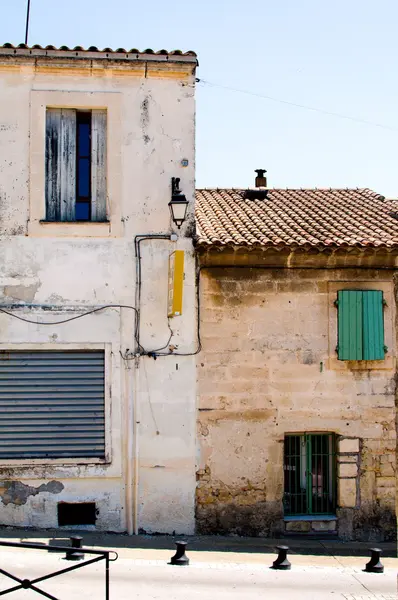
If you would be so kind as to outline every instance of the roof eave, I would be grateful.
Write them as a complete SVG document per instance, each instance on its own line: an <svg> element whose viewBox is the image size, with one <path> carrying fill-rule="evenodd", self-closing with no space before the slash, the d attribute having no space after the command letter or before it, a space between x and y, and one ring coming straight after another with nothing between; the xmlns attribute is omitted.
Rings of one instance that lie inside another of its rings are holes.
<svg viewBox="0 0 398 600"><path fill-rule="evenodd" d="M60 58L72 60L97 60L112 61L135 62L180 63L188 63L197 66L198 62L196 54L192 52L180 53L176 51L165 53L130 51L123 52L110 50L108 51L75 49L28 48L3 47L0 47L0 56L16 57L23 58Z"/></svg>

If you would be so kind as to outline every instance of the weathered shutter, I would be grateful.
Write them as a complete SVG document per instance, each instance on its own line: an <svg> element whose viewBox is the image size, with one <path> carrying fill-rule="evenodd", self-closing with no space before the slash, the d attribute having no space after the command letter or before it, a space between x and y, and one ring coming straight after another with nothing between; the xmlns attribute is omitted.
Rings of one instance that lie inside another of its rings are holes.
<svg viewBox="0 0 398 600"><path fill-rule="evenodd" d="M363 311L363 296L362 291L346 290L338 291L338 360L363 360L363 321L362 317Z"/></svg>
<svg viewBox="0 0 398 600"><path fill-rule="evenodd" d="M384 360L385 356L384 345L384 331L383 298L383 291L378 291L369 290L363 292L363 319L364 341L363 356L364 360Z"/></svg>
<svg viewBox="0 0 398 600"><path fill-rule="evenodd" d="M46 171L45 175L46 187L46 219L50 221L59 221L61 212L60 205L61 196L60 191L60 161L61 157L60 144L61 118L61 109L47 109L46 116Z"/></svg>
<svg viewBox="0 0 398 600"><path fill-rule="evenodd" d="M76 111L71 109L62 109L61 122L61 137L60 135L61 149L61 221L75 221L76 185Z"/></svg>
<svg viewBox="0 0 398 600"><path fill-rule="evenodd" d="M91 148L91 221L104 221L107 219L106 200L107 195L106 174L106 157L107 151L106 136L106 110L92 110Z"/></svg>
<svg viewBox="0 0 398 600"><path fill-rule="evenodd" d="M104 369L104 351L73 351L69 352L19 351L6 352L2 351L0 355L0 459L105 457Z"/></svg>
<svg viewBox="0 0 398 600"><path fill-rule="evenodd" d="M76 111L72 109L47 109L46 116L46 219L50 221L75 221L76 178Z"/></svg>

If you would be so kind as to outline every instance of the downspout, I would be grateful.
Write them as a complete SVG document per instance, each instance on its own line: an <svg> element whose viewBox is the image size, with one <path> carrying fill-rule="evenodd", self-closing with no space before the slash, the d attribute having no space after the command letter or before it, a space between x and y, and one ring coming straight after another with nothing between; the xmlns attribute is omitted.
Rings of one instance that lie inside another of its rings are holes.
<svg viewBox="0 0 398 600"><path fill-rule="evenodd" d="M125 438L126 442L125 457L126 464L125 469L126 476L125 487L126 511L126 528L128 535L132 535L134 532L134 525L133 512L134 508L133 491L131 483L133 476L132 464L133 462L133 453L131 439L131 432L134 426L133 409L133 395L130 386L130 379L131 368L129 363L126 363L124 370L124 396L126 399L127 406L124 432L125 430Z"/></svg>
<svg viewBox="0 0 398 600"><path fill-rule="evenodd" d="M135 293L135 305L138 311L137 326L134 336L135 337L134 382L133 389L130 395L127 391L128 405L127 432L126 439L127 437L126 494L127 526L127 531L129 535L137 535L139 527L138 520L139 484L139 430L138 397L140 381L139 373L140 367L140 359L143 349L140 344L140 321L141 287L142 278L141 269L141 250L140 245L142 241L150 239L158 239L171 240L175 241L173 234L143 234L135 236L134 243L135 248L136 270Z"/></svg>
<svg viewBox="0 0 398 600"><path fill-rule="evenodd" d="M132 513L132 532L134 535L138 535L138 507L139 457L139 421L137 411L138 404L136 399L138 394L140 380L139 375L139 371L140 367L139 362L139 358L137 357L134 362L134 383L132 409L132 418L133 422L130 428L133 438L133 442L132 455L130 460L130 464L133 468L130 467L131 472L132 490Z"/></svg>

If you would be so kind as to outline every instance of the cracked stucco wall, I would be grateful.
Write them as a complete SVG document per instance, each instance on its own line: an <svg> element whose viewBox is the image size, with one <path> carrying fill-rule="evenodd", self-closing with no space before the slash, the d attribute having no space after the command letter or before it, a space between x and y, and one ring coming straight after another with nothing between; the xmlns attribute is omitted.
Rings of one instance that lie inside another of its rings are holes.
<svg viewBox="0 0 398 600"><path fill-rule="evenodd" d="M0 58L0 94L3 102L0 118L0 304L50 305L48 309L26 308L17 313L34 320L59 320L90 307L106 304L135 305L135 234L172 232L169 210L171 177L180 177L182 190L190 202L189 214L193 214L195 109L193 66L165 64L129 65L80 61L77 70L75 62ZM61 349L104 347L107 358L107 379L110 408L106 426L109 462L37 461L0 462L0 525L53 527L57 525L57 502L95 502L98 508L97 529L124 531L134 508L127 502L126 491L133 481L127 478L127 465L133 461L132 449L127 446L127 427L133 428L132 403L136 401L137 448L139 452L137 480L137 527L149 531L192 533L194 528L195 450L195 359L191 357L141 360L137 369L134 361L124 362L120 355L134 348L134 312L127 309L112 309L63 325L45 326L23 323L0 313L0 348ZM104 105L117 106L117 112L108 112L109 155L108 174L109 190L108 205L110 225L103 224L100 233L93 234L89 226L42 225L43 182L37 174L43 172L44 128L40 128L46 105L67 105L71 97L94 107L99 94ZM168 254L176 248L185 249L184 316L173 320L173 345L190 352L195 344L194 258L191 240L183 226L178 243L163 241L142 243L142 291L141 342L147 349L163 346L170 335L166 319Z"/></svg>

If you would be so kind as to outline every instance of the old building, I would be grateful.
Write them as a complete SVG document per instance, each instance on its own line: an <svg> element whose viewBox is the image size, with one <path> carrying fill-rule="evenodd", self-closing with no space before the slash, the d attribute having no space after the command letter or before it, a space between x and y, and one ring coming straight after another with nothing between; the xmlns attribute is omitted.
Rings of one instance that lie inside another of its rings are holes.
<svg viewBox="0 0 398 600"><path fill-rule="evenodd" d="M193 532L195 483L195 352L197 348L194 258L191 239L194 192L195 53L180 52L69 48L12 46L6 43L0 50L0 525L44 527L81 525L116 531ZM179 230L172 220L168 205L173 195L183 210L188 202L188 215ZM169 263L179 267L178 305L173 305L174 279ZM185 274L184 296L181 301L182 270Z"/></svg>
<svg viewBox="0 0 398 600"><path fill-rule="evenodd" d="M260 174L259 187L248 190L222 189L197 190L196 195L197 243L200 272L200 319L202 351L198 356L198 432L200 449L197 476L196 507L197 530L203 533L232 533L269 536L298 533L335 535L358 540L391 539L395 537L396 443L396 270L398 250L398 204L366 189L267 190Z"/></svg>

